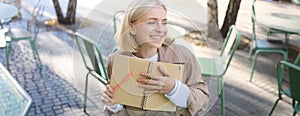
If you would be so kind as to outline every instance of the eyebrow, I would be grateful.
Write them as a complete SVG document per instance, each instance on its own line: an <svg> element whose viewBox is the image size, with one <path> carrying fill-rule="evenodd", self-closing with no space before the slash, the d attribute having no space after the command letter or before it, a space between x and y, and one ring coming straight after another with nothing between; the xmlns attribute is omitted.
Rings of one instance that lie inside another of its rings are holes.
<svg viewBox="0 0 300 116"><path fill-rule="evenodd" d="M149 18L146 20L158 20L158 18ZM162 21L167 21L167 19L162 19Z"/></svg>

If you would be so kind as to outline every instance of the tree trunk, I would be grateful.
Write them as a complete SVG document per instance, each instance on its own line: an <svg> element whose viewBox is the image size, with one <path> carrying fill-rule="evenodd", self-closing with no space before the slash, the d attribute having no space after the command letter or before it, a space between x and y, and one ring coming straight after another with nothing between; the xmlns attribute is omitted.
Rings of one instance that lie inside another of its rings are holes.
<svg viewBox="0 0 300 116"><path fill-rule="evenodd" d="M211 20L212 21L217 25L218 25L218 4L217 0L210 0L207 2L208 10L208 15L209 13L208 17L209 16Z"/></svg>
<svg viewBox="0 0 300 116"><path fill-rule="evenodd" d="M75 24L76 19L76 15L75 17L76 12L77 0L69 0L68 6L67 13L66 17L64 17L62 11L58 0L53 0L53 2L55 9L58 20L59 23L62 24Z"/></svg>
<svg viewBox="0 0 300 116"><path fill-rule="evenodd" d="M217 0L209 0L207 1L208 11L208 20L207 35L208 38L218 39L219 38L219 34L217 33L219 33L218 18L218 4Z"/></svg>
<svg viewBox="0 0 300 116"><path fill-rule="evenodd" d="M66 17L67 23L71 24L75 24L76 18L76 12L77 0L69 0L68 8L67 12L67 16Z"/></svg>
<svg viewBox="0 0 300 116"><path fill-rule="evenodd" d="M235 24L238 13L239 8L240 6L241 0L230 0L227 8L226 15L224 19L224 20L221 30L222 37L225 38L229 29L231 25Z"/></svg>
<svg viewBox="0 0 300 116"><path fill-rule="evenodd" d="M63 24L64 20L64 16L63 16L61 8L58 0L53 0L53 2L55 9L58 20L58 22Z"/></svg>

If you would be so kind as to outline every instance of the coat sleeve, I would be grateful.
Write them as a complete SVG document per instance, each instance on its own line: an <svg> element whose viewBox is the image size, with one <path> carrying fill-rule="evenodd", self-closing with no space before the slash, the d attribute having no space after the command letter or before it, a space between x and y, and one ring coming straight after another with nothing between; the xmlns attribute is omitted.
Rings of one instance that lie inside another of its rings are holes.
<svg viewBox="0 0 300 116"><path fill-rule="evenodd" d="M112 61L113 57L112 59L112 55L110 55L107 60L106 67L109 78L109 80L112 72L112 63L113 65Z"/></svg>
<svg viewBox="0 0 300 116"><path fill-rule="evenodd" d="M124 108L120 111L116 113L114 113L110 111L105 107L104 110L105 115L108 116L121 116L126 115L126 112ZM113 57L113 55L110 55L107 60L106 67L108 74L109 78L109 80L112 72Z"/></svg>
<svg viewBox="0 0 300 116"><path fill-rule="evenodd" d="M187 111L188 111L190 115L195 115L197 112L202 111L208 106L209 100L209 94L207 84L202 78L201 71L199 64L195 56L192 52L186 52L189 51L187 48L181 48L180 53L184 56L182 57L186 60L184 77L182 81L183 83L187 85L190 91L189 93L188 102L188 106Z"/></svg>

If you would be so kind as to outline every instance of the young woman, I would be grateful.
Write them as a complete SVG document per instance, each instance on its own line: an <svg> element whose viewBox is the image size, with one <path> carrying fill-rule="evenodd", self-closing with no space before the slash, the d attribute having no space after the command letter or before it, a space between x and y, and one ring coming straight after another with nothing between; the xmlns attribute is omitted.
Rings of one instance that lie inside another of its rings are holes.
<svg viewBox="0 0 300 116"><path fill-rule="evenodd" d="M122 26L116 35L115 38L122 50L115 53L110 56L107 64L107 68L109 75L111 74L112 64L112 60L115 54L118 54L161 62L175 63L184 62L185 66L182 82L173 78L169 78L173 76L165 71L163 67L159 67L159 69L164 76L152 75L145 73L139 74L144 77L151 77L151 79L143 78L136 79L138 82L143 83L138 86L145 89L145 93L158 93L162 94L177 106L177 110L175 112L157 111L144 110L137 108L120 104L117 104L113 101L114 93L111 86L106 86L105 94L103 95L102 100L106 105L106 110L105 108L106 115L130 115L134 116L139 115L185 115L183 116L193 115L202 110L207 106L209 99L207 84L202 80L201 73L196 57L188 49L183 46L175 44L172 44L173 40L167 38L167 8L158 0L136 0L126 12L124 18Z"/></svg>

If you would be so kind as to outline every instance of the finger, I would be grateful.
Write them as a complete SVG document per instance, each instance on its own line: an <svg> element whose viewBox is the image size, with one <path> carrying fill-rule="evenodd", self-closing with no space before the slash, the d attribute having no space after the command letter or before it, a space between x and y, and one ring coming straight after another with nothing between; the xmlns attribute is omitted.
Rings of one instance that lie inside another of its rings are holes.
<svg viewBox="0 0 300 116"><path fill-rule="evenodd" d="M111 106L115 104L114 100L110 97L108 95L104 94L101 98L101 101L105 104L109 106Z"/></svg>
<svg viewBox="0 0 300 116"><path fill-rule="evenodd" d="M167 93L166 90L162 89L145 89L144 93L147 94L152 94L157 93L166 94Z"/></svg>
<svg viewBox="0 0 300 116"><path fill-rule="evenodd" d="M111 98L115 97L113 96L115 95L107 90L103 92L106 93L104 94Z"/></svg>
<svg viewBox="0 0 300 116"><path fill-rule="evenodd" d="M113 89L112 88L110 85L107 85L106 88L109 92L114 93Z"/></svg>
<svg viewBox="0 0 300 116"><path fill-rule="evenodd" d="M155 90L157 89L151 90L152 89L147 89L143 92L146 94L149 94L160 93L160 90Z"/></svg>
<svg viewBox="0 0 300 116"><path fill-rule="evenodd" d="M169 75L166 69L161 65L157 67L159 68L159 70L163 76L168 76L169 78Z"/></svg>
<svg viewBox="0 0 300 116"><path fill-rule="evenodd" d="M115 97L114 96L114 92L109 84L108 86L107 84L106 89L104 92L105 94L111 98Z"/></svg>
<svg viewBox="0 0 300 116"><path fill-rule="evenodd" d="M145 78L149 80L143 80L147 82L144 83L149 83L146 81L153 80L158 80L158 81L163 79L159 78L162 76L152 75L148 74L150 73L144 73L144 72L140 74L145 77L147 77Z"/></svg>
<svg viewBox="0 0 300 116"><path fill-rule="evenodd" d="M155 90L161 89L161 86L154 85L146 84L142 84L138 86L141 88L143 88L152 90L156 89Z"/></svg>
<svg viewBox="0 0 300 116"><path fill-rule="evenodd" d="M110 98L106 95L103 95L101 98L102 102L106 104L110 102Z"/></svg>
<svg viewBox="0 0 300 116"><path fill-rule="evenodd" d="M142 78L138 78L138 80L137 81L144 84L154 85L161 86L163 83L163 81L161 81L157 79L158 80L154 79L148 79Z"/></svg>
<svg viewBox="0 0 300 116"><path fill-rule="evenodd" d="M148 73L143 72L140 74L148 79L151 79L152 78L150 74Z"/></svg>

